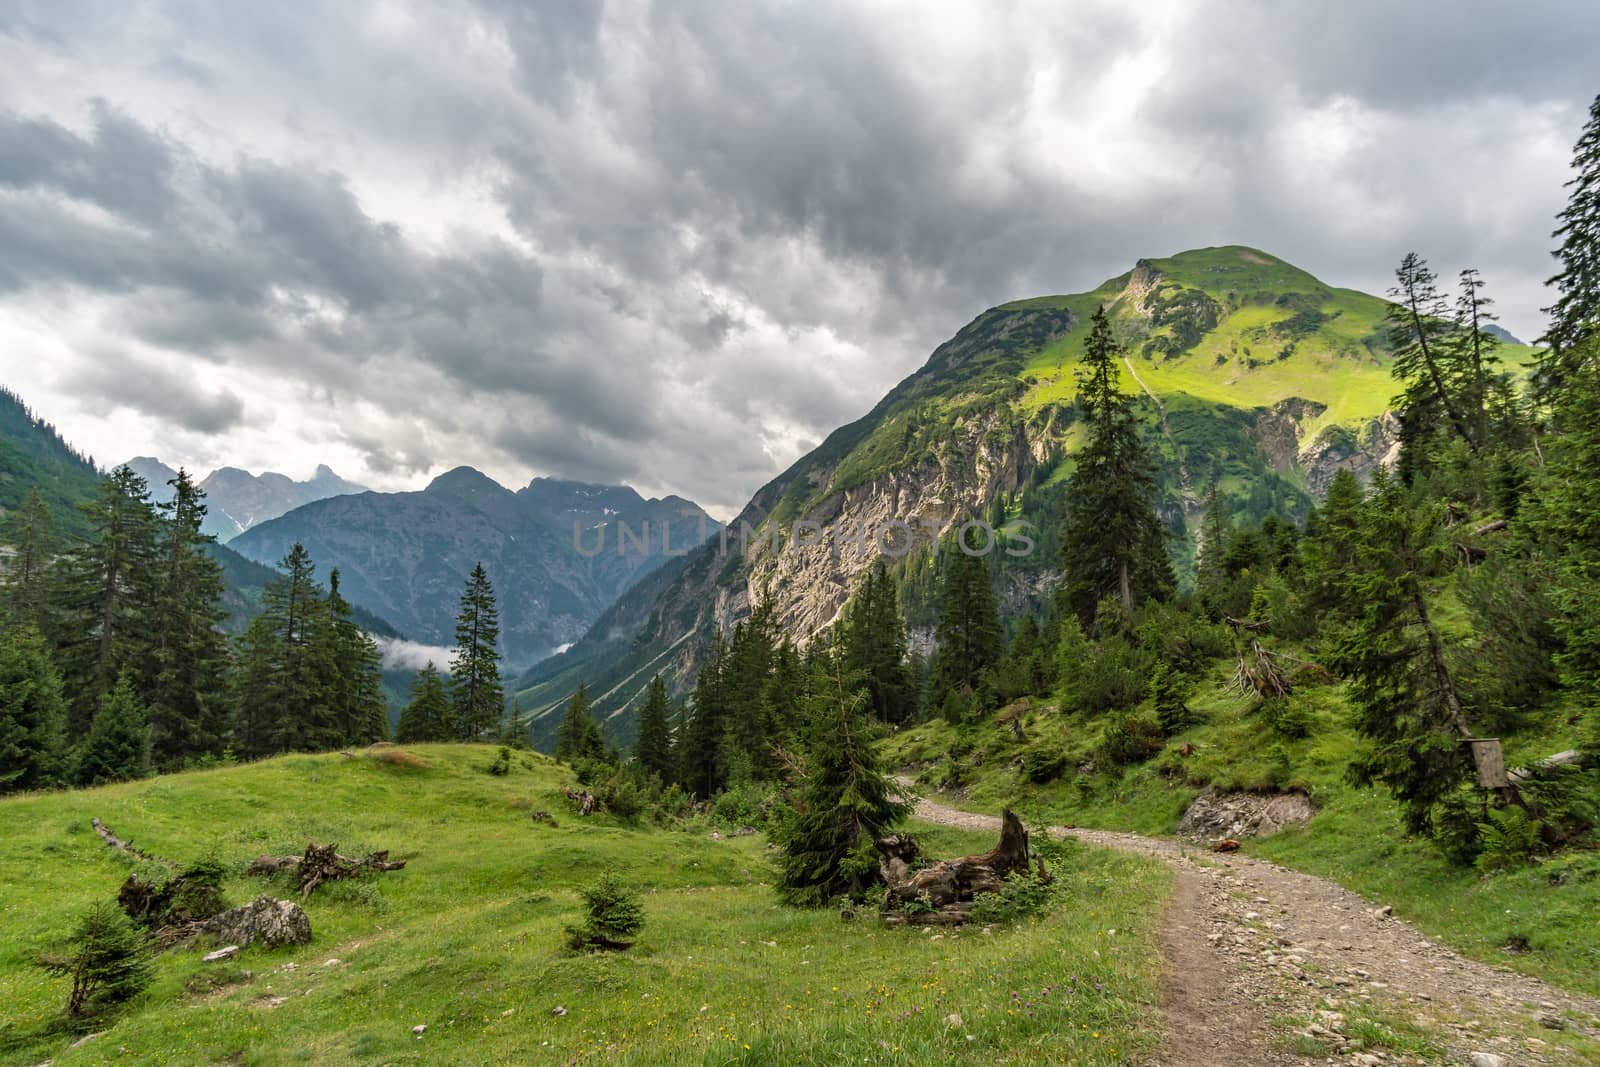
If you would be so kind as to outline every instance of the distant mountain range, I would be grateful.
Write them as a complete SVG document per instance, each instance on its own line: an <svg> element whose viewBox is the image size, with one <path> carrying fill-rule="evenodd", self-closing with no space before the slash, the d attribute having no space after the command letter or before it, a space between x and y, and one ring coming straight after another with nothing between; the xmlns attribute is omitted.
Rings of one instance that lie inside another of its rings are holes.
<svg viewBox="0 0 1600 1067"><path fill-rule="evenodd" d="M514 493L473 468L461 467L441 475L422 491L330 496L255 525L233 540L229 547L260 563L277 563L297 541L306 547L323 572L337 566L346 597L381 616L415 640L444 647L452 644L459 595L469 571L481 560L495 588L502 616L502 649L511 667L523 667L575 640L636 580L718 532L721 527L694 503L675 496L647 500L630 488L539 478Z"/></svg>
<svg viewBox="0 0 1600 1067"><path fill-rule="evenodd" d="M33 413L17 395L0 387L0 518L21 503L32 489L38 488L50 509L58 533L68 540L87 534L87 524L77 506L94 498L101 477L92 460L68 445L53 425ZM222 627L231 634L241 633L251 618L259 612L263 588L277 571L245 558L222 544L213 544L210 552L222 567L224 584L223 605L229 614ZM149 480L158 498L171 495L165 483L176 472L147 460L143 470L135 469ZM355 615L363 627L378 637L393 638L402 636L391 624L358 607ZM326 569L319 566L318 574L325 577Z"/></svg>
<svg viewBox="0 0 1600 1067"><path fill-rule="evenodd" d="M197 484L207 493L208 514L204 530L225 544L257 524L278 517L299 506L335 496L367 492L366 487L343 479L325 465L319 465L310 480L299 482L279 473L268 471L258 476L233 466L216 469ZM160 501L170 498L169 482L178 472L157 458L136 457L126 464L150 483L153 497Z"/></svg>

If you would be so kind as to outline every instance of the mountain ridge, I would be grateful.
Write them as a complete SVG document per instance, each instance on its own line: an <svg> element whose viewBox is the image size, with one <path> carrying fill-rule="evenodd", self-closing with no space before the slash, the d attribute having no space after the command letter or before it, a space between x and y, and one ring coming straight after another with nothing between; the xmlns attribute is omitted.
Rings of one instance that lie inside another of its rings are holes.
<svg viewBox="0 0 1600 1067"><path fill-rule="evenodd" d="M1192 574L1196 535L1205 493L1213 483L1238 516L1258 519L1273 511L1301 517L1340 468L1366 479L1396 456L1398 441L1383 298L1325 284L1306 271L1257 249L1232 244L1137 260L1131 269L1084 293L1026 298L986 309L940 346L861 418L836 429L819 446L755 492L729 527L768 533L814 522L834 544L792 543L781 552L761 537L752 551L713 543L630 591L565 653L536 666L519 680L519 692L535 719L535 736L547 737L566 698L579 682L587 682L599 716L613 721L621 739L632 729L627 711L642 694L639 672L663 670L681 691L713 633L726 630L766 596L785 632L801 641L835 621L856 579L879 554L856 548L855 529L995 515L1035 524L1037 543L1030 559L999 561L995 577L1009 605L1037 605L1053 585L1061 493L1083 431L1077 424L1075 376L1090 315L1103 304L1126 354L1122 378L1157 466L1160 514L1171 531L1174 563L1181 575ZM926 536L901 558L892 559L914 643L930 640L936 564ZM1525 361L1532 350L1505 345L1507 362Z"/></svg>

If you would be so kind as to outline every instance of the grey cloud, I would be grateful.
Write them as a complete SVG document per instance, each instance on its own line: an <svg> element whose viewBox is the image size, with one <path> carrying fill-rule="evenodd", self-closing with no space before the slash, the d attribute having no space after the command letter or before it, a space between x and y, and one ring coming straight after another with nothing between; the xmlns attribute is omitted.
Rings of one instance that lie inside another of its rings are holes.
<svg viewBox="0 0 1600 1067"><path fill-rule="evenodd" d="M365 456L370 471L397 477L478 457L548 473L662 486L730 510L785 462L778 454L856 417L982 307L1021 296L1086 289L1146 256L1235 240L1260 245L1338 283L1381 289L1390 265L1412 247L1446 268L1473 263L1485 269L1515 330L1528 333L1563 171L1548 146L1571 141L1589 97L1600 12L1577 2L1538 8L1345 6L1291 11L1264 3L1187 6L1166 22L1127 6L994 5L942 51L916 36L945 13L837 3L689 6L453 0L441 6L312 4L296 10L176 2L156 17L116 5L27 6L0 29L84 76L79 112L0 115L0 304L56 292L104 297L107 326L169 355L304 384L298 413ZM427 197L488 193L486 229L439 233Z"/></svg>
<svg viewBox="0 0 1600 1067"><path fill-rule="evenodd" d="M161 418L186 431L202 435L224 434L244 422L245 407L240 397L227 388L211 391L200 387L187 375L150 361L108 350L98 353L94 372L79 375L68 384L81 395L98 398L110 407L125 407Z"/></svg>

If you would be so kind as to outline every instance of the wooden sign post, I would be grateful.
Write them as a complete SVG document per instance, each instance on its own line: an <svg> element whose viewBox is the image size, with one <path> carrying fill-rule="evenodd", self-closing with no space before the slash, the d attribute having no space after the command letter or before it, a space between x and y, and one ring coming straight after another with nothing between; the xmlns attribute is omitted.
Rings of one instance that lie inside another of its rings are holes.
<svg viewBox="0 0 1600 1067"><path fill-rule="evenodd" d="M1480 783L1484 788L1494 790L1506 790L1510 785L1505 764L1500 738L1467 738L1466 742L1471 748Z"/></svg>

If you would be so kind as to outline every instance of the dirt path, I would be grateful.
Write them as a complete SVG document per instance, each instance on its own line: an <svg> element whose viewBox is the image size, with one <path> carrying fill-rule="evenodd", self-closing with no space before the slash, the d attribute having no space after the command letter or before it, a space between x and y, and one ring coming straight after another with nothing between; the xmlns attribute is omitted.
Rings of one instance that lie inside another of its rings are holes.
<svg viewBox="0 0 1600 1067"><path fill-rule="evenodd" d="M1111 832L1057 827L1051 831L1099 845L1155 856L1173 867L1178 880L1160 932L1165 965L1161 1007L1166 1037L1157 1062L1168 1067L1329 1063L1361 1065L1442 1063L1486 1067L1600 1062L1600 1002L1556 989L1541 981L1462 957L1430 941L1414 928L1333 883L1249 857L1217 854L1179 842ZM998 830L999 820L920 800L914 815L926 821L972 829Z"/></svg>

